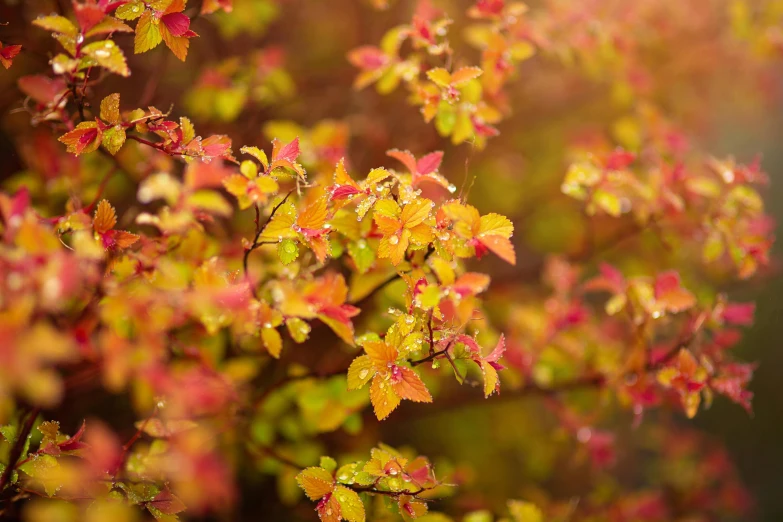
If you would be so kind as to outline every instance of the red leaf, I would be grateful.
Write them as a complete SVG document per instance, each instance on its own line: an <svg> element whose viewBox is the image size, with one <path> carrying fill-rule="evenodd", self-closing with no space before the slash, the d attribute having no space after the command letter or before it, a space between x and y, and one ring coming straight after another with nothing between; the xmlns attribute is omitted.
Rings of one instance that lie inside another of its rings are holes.
<svg viewBox="0 0 783 522"><path fill-rule="evenodd" d="M618 150L611 153L606 160L605 165L606 169L611 170L622 170L629 166L636 158L635 154L622 150Z"/></svg>
<svg viewBox="0 0 783 522"><path fill-rule="evenodd" d="M89 447L84 443L80 441L84 433L86 425L86 421L85 423L84 420L79 430L71 437L58 445L62 451L73 451L84 448Z"/></svg>
<svg viewBox="0 0 783 522"><path fill-rule="evenodd" d="M201 142L204 156L209 157L222 157L227 154L230 154L231 148L231 139L223 135L214 135L207 138Z"/></svg>
<svg viewBox="0 0 783 522"><path fill-rule="evenodd" d="M416 160L414 155L408 151L403 151L395 149L387 151L387 155L398 160L399 161L404 164L411 174L415 176L417 169L417 165Z"/></svg>
<svg viewBox="0 0 783 522"><path fill-rule="evenodd" d="M25 94L40 104L47 104L56 101L56 97L67 89L63 80L59 78L53 79L43 75L29 75L21 77L18 81L19 89Z"/></svg>
<svg viewBox="0 0 783 522"><path fill-rule="evenodd" d="M722 316L725 321L732 324L746 326L752 325L754 320L755 307L755 303L728 303L722 311Z"/></svg>
<svg viewBox="0 0 783 522"><path fill-rule="evenodd" d="M389 62L389 57L379 48L371 46L362 46L351 51L348 55L348 59L350 63L359 68L365 70L375 70L386 66Z"/></svg>
<svg viewBox="0 0 783 522"><path fill-rule="evenodd" d="M294 163L300 154L299 139L298 137L286 145L281 148L278 153L274 159L277 160L283 159Z"/></svg>
<svg viewBox="0 0 783 522"><path fill-rule="evenodd" d="M12 64L12 60L18 55L22 48L22 45L17 45L3 46L0 41L0 63L8 70Z"/></svg>
<svg viewBox="0 0 783 522"><path fill-rule="evenodd" d="M419 159L416 166L416 169L420 175L426 175L438 170L442 161L443 155L443 151L437 151L426 155Z"/></svg>
<svg viewBox="0 0 783 522"><path fill-rule="evenodd" d="M76 18L81 29L82 33L86 32L104 19L105 14L103 9L93 1L84 4L74 2L73 5Z"/></svg>
<svg viewBox="0 0 783 522"><path fill-rule="evenodd" d="M189 30L190 20L187 16L182 13L170 13L162 17L161 21L174 36L186 36L186 34Z"/></svg>

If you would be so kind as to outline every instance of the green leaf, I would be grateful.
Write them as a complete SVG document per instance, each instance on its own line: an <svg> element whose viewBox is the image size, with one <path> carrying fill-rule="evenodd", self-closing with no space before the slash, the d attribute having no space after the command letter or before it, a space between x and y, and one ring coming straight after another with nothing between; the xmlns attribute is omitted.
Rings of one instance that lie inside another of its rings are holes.
<svg viewBox="0 0 783 522"><path fill-rule="evenodd" d="M102 144L110 154L115 155L123 146L126 140L126 130L120 125L116 125L104 131L102 137Z"/></svg>
<svg viewBox="0 0 783 522"><path fill-rule="evenodd" d="M321 456L319 464L320 467L326 469L328 472L333 473L337 467L336 461L331 457L325 456Z"/></svg>
<svg viewBox="0 0 783 522"><path fill-rule="evenodd" d="M278 255L281 262L285 265L289 265L299 257L299 250L297 242L291 239L285 239L278 244Z"/></svg>
<svg viewBox="0 0 783 522"><path fill-rule="evenodd" d="M361 239L359 240L348 244L348 253L356 265L357 269L360 274L363 274L369 271L375 263L376 257L375 251L370 247L365 239Z"/></svg>

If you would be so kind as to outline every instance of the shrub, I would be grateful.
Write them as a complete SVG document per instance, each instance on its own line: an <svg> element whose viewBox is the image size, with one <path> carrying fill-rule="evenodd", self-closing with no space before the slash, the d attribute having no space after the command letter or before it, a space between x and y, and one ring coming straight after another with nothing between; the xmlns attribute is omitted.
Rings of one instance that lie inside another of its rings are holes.
<svg viewBox="0 0 783 522"><path fill-rule="evenodd" d="M773 228L757 188L768 181L758 161L747 164L705 153L726 99L756 100L742 111L747 119L776 103L768 82L780 47L776 3L720 0L546 1L532 7L506 0L423 2L295 2L279 0L78 0L23 3L11 8L0 57L15 88L3 92L15 109L5 119L7 173L0 199L0 425L0 513L33 521L119 521L144 519L297 520L341 520L504 521L586 521L743 520L752 504L721 447L683 423L715 400L730 400L750 411L753 365L736 359L731 350L753 319L754 305L728 299L728 286L766 271ZM430 449L431 461L409 447L414 442Z"/></svg>

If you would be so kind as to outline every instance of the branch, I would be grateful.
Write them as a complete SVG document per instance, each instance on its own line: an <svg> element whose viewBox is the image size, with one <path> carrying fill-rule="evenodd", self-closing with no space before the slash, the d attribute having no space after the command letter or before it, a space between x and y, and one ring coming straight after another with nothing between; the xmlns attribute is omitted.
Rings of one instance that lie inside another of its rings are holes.
<svg viewBox="0 0 783 522"><path fill-rule="evenodd" d="M17 469L17 464L22 454L25 445L37 417L40 412L40 408L33 408L30 412L28 417L17 436L13 446L10 451L9 456L8 463L0 479L0 491L1 493L10 482L12 474Z"/></svg>
<svg viewBox="0 0 783 522"><path fill-rule="evenodd" d="M249 248L245 250L243 258L243 267L245 276L248 277L248 262L250 253L262 245L267 243L258 241L260 237L271 221L278 210L287 200L293 192L292 190L275 206L263 225L259 227L258 224L258 213L256 219L257 230L253 242Z"/></svg>

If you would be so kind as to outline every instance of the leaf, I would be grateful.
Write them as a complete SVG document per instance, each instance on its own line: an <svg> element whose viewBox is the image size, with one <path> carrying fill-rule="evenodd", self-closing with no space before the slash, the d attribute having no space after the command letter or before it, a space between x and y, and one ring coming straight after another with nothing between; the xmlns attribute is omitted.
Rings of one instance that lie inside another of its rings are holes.
<svg viewBox="0 0 783 522"><path fill-rule="evenodd" d="M130 76L130 71L127 65L125 57L120 48L111 40L103 40L86 45L82 50L85 55L90 57L100 66L110 71L125 77Z"/></svg>
<svg viewBox="0 0 783 522"><path fill-rule="evenodd" d="M361 239L357 241L349 243L347 248L350 256L356 266L358 273L363 274L368 272L375 263L376 255L374 250L370 247L365 239Z"/></svg>
<svg viewBox="0 0 783 522"><path fill-rule="evenodd" d="M372 379L375 374L372 361L370 357L365 354L354 359L349 367L347 374L347 388L350 390L356 390L363 387Z"/></svg>
<svg viewBox="0 0 783 522"><path fill-rule="evenodd" d="M332 492L334 485L334 480L331 473L320 467L308 467L299 473L296 477L297 484L302 488L309 499L314 501L319 500L323 497Z"/></svg>
<svg viewBox="0 0 783 522"><path fill-rule="evenodd" d="M450 83L456 86L460 85L472 79L478 78L484 72L478 67L463 67L456 71L451 75L451 79Z"/></svg>
<svg viewBox="0 0 783 522"><path fill-rule="evenodd" d="M117 125L110 128L103 132L102 139L102 144L110 154L115 155L123 146L126 140L126 130L121 125Z"/></svg>
<svg viewBox="0 0 783 522"><path fill-rule="evenodd" d="M496 255L505 261L512 265L516 265L516 254L512 243L505 237L494 235L481 237L481 243L483 244Z"/></svg>
<svg viewBox="0 0 783 522"><path fill-rule="evenodd" d="M161 42L163 38L159 27L159 23L150 10L145 10L140 19L136 27L136 33L134 41L134 53L138 54L146 52L158 46Z"/></svg>
<svg viewBox="0 0 783 522"><path fill-rule="evenodd" d="M22 45L17 45L3 46L2 42L0 42L0 63L8 70L11 66L14 58L19 54L22 49Z"/></svg>
<svg viewBox="0 0 783 522"><path fill-rule="evenodd" d="M322 230L328 217L328 212L327 199L322 196L310 204L300 213L296 221L297 226L302 229L302 233L306 235L313 232Z"/></svg>
<svg viewBox="0 0 783 522"><path fill-rule="evenodd" d="M350 522L365 522L365 510L363 502L356 492L342 485L337 485L334 489L334 493L340 506L342 518Z"/></svg>
<svg viewBox="0 0 783 522"><path fill-rule="evenodd" d="M389 380L378 376L373 379L370 391L370 399L376 416L378 420L383 420L398 406L401 401L400 397L396 393Z"/></svg>
<svg viewBox="0 0 783 522"><path fill-rule="evenodd" d="M78 155L95 151L101 145L101 132L96 122L92 121L79 123L76 128L57 139L66 145L67 152Z"/></svg>
<svg viewBox="0 0 783 522"><path fill-rule="evenodd" d="M400 398L414 401L415 402L432 402L432 396L420 378L412 369L401 366L396 366L392 373L393 387L394 391Z"/></svg>
<svg viewBox="0 0 783 522"><path fill-rule="evenodd" d="M115 12L115 16L123 20L134 20L142 16L145 10L145 6L141 0L132 0L127 3L120 6Z"/></svg>
<svg viewBox="0 0 783 522"><path fill-rule="evenodd" d="M151 505L163 513L171 515L184 511L187 508L179 498L172 494L168 488L166 488L155 496L149 503Z"/></svg>
<svg viewBox="0 0 783 522"><path fill-rule="evenodd" d="M107 16L86 33L87 38L103 34L109 34L117 32L128 33L133 33L134 29L116 18L109 16Z"/></svg>
<svg viewBox="0 0 783 522"><path fill-rule="evenodd" d="M274 328L265 328L267 327L261 329L261 336L265 347L271 356L278 360L282 350L282 339L279 332Z"/></svg>
<svg viewBox="0 0 783 522"><path fill-rule="evenodd" d="M442 68L434 68L427 71L426 75L432 82L441 87L448 87L451 83L451 75L446 69Z"/></svg>
<svg viewBox="0 0 783 522"><path fill-rule="evenodd" d="M172 33L168 26L161 19L161 23L158 26L161 36L166 45L178 59L184 62L186 59L190 43L189 36L178 36ZM179 29L179 23L174 23L175 28ZM174 13L176 14L166 16L173 16L180 15L180 13Z"/></svg>
<svg viewBox="0 0 783 522"><path fill-rule="evenodd" d="M514 227L512 222L506 217L499 214L491 213L480 217L478 236L489 235L497 235L505 238L509 238L513 235Z"/></svg>
<svg viewBox="0 0 783 522"><path fill-rule="evenodd" d="M692 293L681 287L680 278L678 273L674 271L668 271L658 275L655 281L655 299L658 304L663 305L666 310L672 313L678 313L693 307L696 303L696 299Z"/></svg>
<svg viewBox="0 0 783 522"><path fill-rule="evenodd" d="M286 324L289 334L296 343L302 343L306 341L311 330L310 325L306 322L299 318L294 317L286 319Z"/></svg>
<svg viewBox="0 0 783 522"><path fill-rule="evenodd" d="M291 239L285 239L278 243L278 256L283 265L288 265L297 259L299 255L299 250L297 242Z"/></svg>
<svg viewBox="0 0 783 522"><path fill-rule="evenodd" d="M264 167L264 170L268 168L269 163L265 152L257 147L251 147L245 146L240 149L240 152L250 155L257 159Z"/></svg>
<svg viewBox="0 0 783 522"><path fill-rule="evenodd" d="M63 34L74 37L78 34L79 30L70 20L62 16L54 15L42 16L33 21L32 24L45 30Z"/></svg>
<svg viewBox="0 0 783 522"><path fill-rule="evenodd" d="M187 16L180 12L175 12L164 15L160 20L160 21L168 30L173 36L180 37L186 34L190 27L191 20Z"/></svg>
<svg viewBox="0 0 783 522"><path fill-rule="evenodd" d="M98 203L93 222L93 229L100 234L105 233L110 230L113 229L117 222L115 210L107 200L103 199Z"/></svg>
<svg viewBox="0 0 783 522"><path fill-rule="evenodd" d="M106 97L101 101L100 110L100 118L108 123L115 125L121 122L121 118L119 109L120 103L120 93L115 93Z"/></svg>

